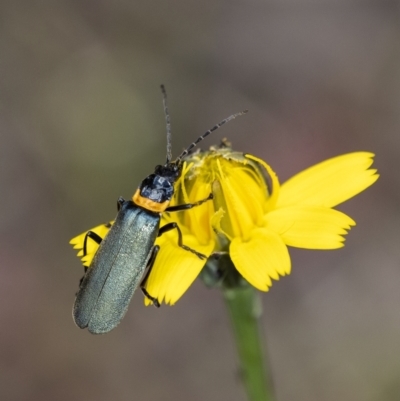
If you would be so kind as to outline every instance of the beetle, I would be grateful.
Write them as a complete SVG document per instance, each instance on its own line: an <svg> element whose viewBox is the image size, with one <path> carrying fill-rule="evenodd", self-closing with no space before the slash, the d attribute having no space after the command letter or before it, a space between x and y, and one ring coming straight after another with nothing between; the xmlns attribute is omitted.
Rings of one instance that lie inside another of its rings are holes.
<svg viewBox="0 0 400 401"><path fill-rule="evenodd" d="M194 254L201 259L205 259L206 255L200 253L182 243L182 236L179 226L173 222L160 227L161 216L163 212L174 212L191 209L204 203L213 198L212 192L206 199L200 200L194 203L171 206L169 204L174 194L174 183L180 176L184 159L199 142L226 123L247 112L247 110L232 115L214 126L185 149L176 159L172 161L170 121L165 88L161 85L167 129L167 156L165 164L156 166L154 173L149 175L142 181L131 200L118 199L118 213L114 223L104 238L91 231L87 232L85 237L83 251L86 256L87 242L89 238L98 243L99 247L89 267L85 269L85 274L80 283L73 309L73 317L77 326L83 329L87 327L90 333L97 334L107 333L116 327L124 317L134 292L140 286L145 296L152 300L155 306L160 306L158 300L147 293L144 285L154 263L159 247L155 245L156 238L168 231L176 229L178 236L178 243L181 248Z"/></svg>

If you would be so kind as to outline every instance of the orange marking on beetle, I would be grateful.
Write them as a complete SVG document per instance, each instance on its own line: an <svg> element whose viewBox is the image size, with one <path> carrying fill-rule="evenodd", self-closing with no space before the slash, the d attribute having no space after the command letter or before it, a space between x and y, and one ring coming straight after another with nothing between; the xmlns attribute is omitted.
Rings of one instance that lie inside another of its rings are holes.
<svg viewBox="0 0 400 401"><path fill-rule="evenodd" d="M165 210L168 206L170 202L171 201L166 201L162 203L159 203L151 200L140 195L140 189L137 189L137 190L133 196L132 199L135 204L147 210L160 213L165 211Z"/></svg>

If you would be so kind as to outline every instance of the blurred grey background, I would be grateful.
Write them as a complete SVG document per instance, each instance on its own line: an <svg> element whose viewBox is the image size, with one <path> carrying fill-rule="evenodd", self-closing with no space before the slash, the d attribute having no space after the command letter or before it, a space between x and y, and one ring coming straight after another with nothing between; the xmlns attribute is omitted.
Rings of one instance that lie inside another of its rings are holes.
<svg viewBox="0 0 400 401"><path fill-rule="evenodd" d="M350 233L345 249L333 251L292 250L293 274L275 283L270 292L262 295L264 332L278 401L392 401L400 399L400 257L399 234L400 30L398 1L366 0L130 1L0 1L0 272L0 399L8 401L47 400L192 400L246 400L238 375L236 351L221 294L196 282L175 307L144 308L141 293L137 293L121 326L106 336L93 336L75 326L70 313L83 268L67 242L72 237L115 216L118 196L130 197L143 177L165 159L165 125L159 84L167 85L172 123L174 155L222 118L248 107L250 113L223 128L204 144L205 148L227 136L238 150L252 153L270 162L282 181L306 167L338 154L359 150L374 151L381 179L365 192L338 208L356 219L357 225Z"/></svg>

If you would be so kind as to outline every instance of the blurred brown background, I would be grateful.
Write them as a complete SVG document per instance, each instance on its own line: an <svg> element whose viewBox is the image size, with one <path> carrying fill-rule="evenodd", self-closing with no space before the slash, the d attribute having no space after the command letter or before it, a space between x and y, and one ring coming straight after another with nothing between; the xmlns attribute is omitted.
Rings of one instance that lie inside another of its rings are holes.
<svg viewBox="0 0 400 401"><path fill-rule="evenodd" d="M270 162L282 181L306 167L327 158L350 151L365 150L374 151L381 178L372 188L338 208L357 220L344 249L333 251L292 250L293 273L275 284L269 293L263 294L265 335L278 401L394 401L400 399L400 266L399 225L400 41L399 6L397 1L340 0L156 1L0 1L0 272L0 399L8 401L47 400L161 400L165 401L246 400L238 376L236 352L221 295L197 282L175 307L145 308L138 292L123 323L109 335L94 336L74 326L70 313L83 268L68 244L69 238L115 216L117 196L130 197L141 179L165 158L165 125L159 84L166 84L172 121L174 154L222 118L248 107L251 112L220 130L203 145L207 147L226 135L239 150L255 154Z"/></svg>

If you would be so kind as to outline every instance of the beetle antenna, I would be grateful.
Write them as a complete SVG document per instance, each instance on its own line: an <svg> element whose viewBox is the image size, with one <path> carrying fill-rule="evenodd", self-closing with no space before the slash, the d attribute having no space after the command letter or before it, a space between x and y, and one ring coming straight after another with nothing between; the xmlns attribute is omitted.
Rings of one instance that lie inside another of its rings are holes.
<svg viewBox="0 0 400 401"><path fill-rule="evenodd" d="M167 103L167 96L166 91L164 85L161 85L161 89L163 97L164 112L166 121L167 131L167 157L166 164L170 163L170 162L172 158L172 140L171 129L170 118Z"/></svg>
<svg viewBox="0 0 400 401"><path fill-rule="evenodd" d="M248 111L249 110L244 110L240 112L235 114L234 114L223 120L207 131L195 141L186 149L181 153L175 161L178 164L181 160L184 157L200 142L204 139L214 131L216 130L226 123L234 119L247 113Z"/></svg>

